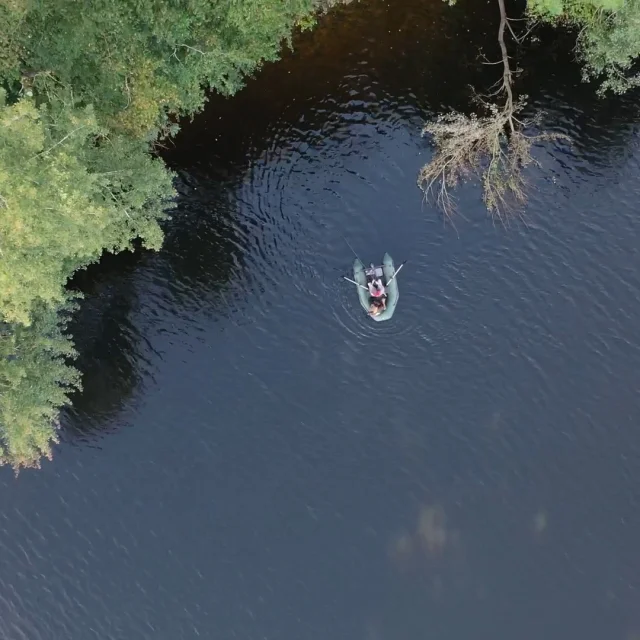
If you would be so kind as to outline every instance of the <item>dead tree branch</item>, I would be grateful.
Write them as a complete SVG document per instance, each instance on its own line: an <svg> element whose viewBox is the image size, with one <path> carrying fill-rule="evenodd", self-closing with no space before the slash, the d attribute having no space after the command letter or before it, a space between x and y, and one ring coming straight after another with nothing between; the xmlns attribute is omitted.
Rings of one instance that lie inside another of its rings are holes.
<svg viewBox="0 0 640 640"><path fill-rule="evenodd" d="M506 104L504 109L513 114L514 106L512 88L512 76L509 62L509 58L504 38L504 34L507 23L507 18L504 0L498 0L500 12L500 21L498 33L498 40L501 50L503 66L503 76L502 87L506 95ZM513 121L509 117L509 123L512 133L514 130Z"/></svg>
<svg viewBox="0 0 640 640"><path fill-rule="evenodd" d="M497 37L501 53L502 77L495 84L496 89L488 97L503 96L499 104L479 99L487 115L481 117L475 114L467 115L454 112L442 115L424 125L423 135L430 134L436 150L432 160L419 171L418 183L427 197L434 196L436 203L449 218L455 208L450 192L459 182L474 176L481 176L483 187L483 199L490 213L504 222L512 204L524 204L526 197L523 169L530 164L535 162L531 154L532 145L543 139L567 138L562 134L544 133L528 135L523 132L539 123L540 113L529 119L521 119L517 117L526 104L526 95L515 100L512 87L513 79L505 37L505 31L508 27L517 43L521 41L514 33L506 12L504 0L497 0L500 14L500 20Z"/></svg>

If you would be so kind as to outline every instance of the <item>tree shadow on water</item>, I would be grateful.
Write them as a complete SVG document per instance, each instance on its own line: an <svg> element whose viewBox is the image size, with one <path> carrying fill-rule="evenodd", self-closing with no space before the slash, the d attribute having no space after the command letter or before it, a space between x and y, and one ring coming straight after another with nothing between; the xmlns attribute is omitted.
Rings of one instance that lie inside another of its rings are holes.
<svg viewBox="0 0 640 640"><path fill-rule="evenodd" d="M147 266L154 270L154 277L163 282L170 296L169 303L190 311L203 310L208 314L215 313L226 317L243 307L244 290L237 283L245 273L248 229L237 213L239 205L235 195L242 178L241 172L223 169L204 173L194 168L190 172L180 171L175 185L179 193L178 207L172 215L172 220L166 227L165 241L161 252L148 258Z"/></svg>
<svg viewBox="0 0 640 640"><path fill-rule="evenodd" d="M468 101L468 84L481 84L481 77L491 78L489 68L478 63L478 51L490 42L495 15L470 0L461 0L458 7L450 7L441 0L407 0L400 7L382 0L369 1L336 8L322 18L313 30L296 34L290 50L283 50L281 60L266 64L232 99L212 94L202 113L191 122L183 122L181 132L162 155L173 164L185 167L218 165L224 163L247 166L248 156L255 158L272 148L274 141L281 143L299 138L310 145L321 144L328 135L341 135L334 129L355 123L382 124L385 120L408 121L417 114L447 107L463 108ZM420 122L414 122L416 136L420 137Z"/></svg>
<svg viewBox="0 0 640 640"><path fill-rule="evenodd" d="M100 262L76 274L70 288L81 291L84 296L69 328L79 355L74 365L81 371L83 389L73 394L70 406L63 411L61 439L65 442L86 442L106 433L113 431L112 420L131 397L140 381L137 359L136 332L129 319L131 311L136 299L134 279L136 269L145 258L141 253L124 252L118 255L105 254Z"/></svg>
<svg viewBox="0 0 640 640"><path fill-rule="evenodd" d="M84 296L69 328L78 353L75 365L81 372L83 389L72 396L72 405L63 411L61 437L64 442L89 443L124 426L118 416L135 395L143 391L145 383L153 382L154 372L162 360L154 348L153 337L159 332L187 333L195 311L214 317L226 317L242 308L244 301L241 290L233 284L243 266L243 248L233 216L233 201L229 193L232 187L228 182L209 183L195 175L182 175L177 179L178 203L165 227L165 242L159 253L143 250L104 255L100 262L76 274L70 285L70 289L80 291Z"/></svg>
<svg viewBox="0 0 640 640"><path fill-rule="evenodd" d="M619 166L629 152L629 146L635 136L640 116L639 91L631 91L622 96L609 94L603 97L597 94L598 83L586 83L582 81L581 66L576 59L575 45L577 32L543 25L534 31L536 37L530 40L521 48L519 62L521 72L515 85L520 93L529 95L529 104L546 112L543 127L568 133L572 139L571 155L585 157L592 166L608 165Z"/></svg>

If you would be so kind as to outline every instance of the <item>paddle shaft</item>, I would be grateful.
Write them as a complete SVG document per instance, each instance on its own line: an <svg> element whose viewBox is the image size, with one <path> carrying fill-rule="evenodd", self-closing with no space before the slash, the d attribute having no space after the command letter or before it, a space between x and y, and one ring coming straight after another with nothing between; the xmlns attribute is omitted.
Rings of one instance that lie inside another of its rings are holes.
<svg viewBox="0 0 640 640"><path fill-rule="evenodd" d="M344 279L349 282L354 284L359 287L363 288L363 289L368 291L368 288L360 284L355 281L350 279L345 276L343 276Z"/></svg>
<svg viewBox="0 0 640 640"><path fill-rule="evenodd" d="M387 283L386 286L388 286L395 278L402 268L406 263L406 261L404 261L394 273L393 275Z"/></svg>

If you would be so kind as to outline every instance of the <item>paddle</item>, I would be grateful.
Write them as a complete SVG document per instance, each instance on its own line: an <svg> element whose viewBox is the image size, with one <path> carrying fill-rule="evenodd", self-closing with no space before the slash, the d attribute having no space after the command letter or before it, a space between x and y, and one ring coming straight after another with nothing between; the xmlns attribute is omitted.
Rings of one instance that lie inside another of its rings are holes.
<svg viewBox="0 0 640 640"><path fill-rule="evenodd" d="M357 286L362 288L367 291L368 291L368 288L350 279L345 276L342 276L345 280Z"/></svg>
<svg viewBox="0 0 640 640"><path fill-rule="evenodd" d="M395 278L405 264L406 264L407 260L405 260L398 268L390 279L386 284L387 287Z"/></svg>

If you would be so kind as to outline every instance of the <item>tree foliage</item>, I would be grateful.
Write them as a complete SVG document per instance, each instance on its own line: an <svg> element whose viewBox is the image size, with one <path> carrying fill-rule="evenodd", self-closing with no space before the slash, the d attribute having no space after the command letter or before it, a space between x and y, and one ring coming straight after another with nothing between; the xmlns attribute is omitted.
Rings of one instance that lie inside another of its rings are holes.
<svg viewBox="0 0 640 640"><path fill-rule="evenodd" d="M530 149L541 137L525 135L521 130L532 126L533 122L519 120L517 116L524 106L522 102L500 106L491 103L484 105L488 115L479 117L475 114L447 113L425 124L422 135L429 135L437 151L431 161L423 167L419 175L418 182L427 197L435 192L435 202L449 218L454 211L454 203L449 191L466 179L481 174L484 203L491 214L505 220L505 214L513 204L520 205L526 201L523 169L534 162Z"/></svg>
<svg viewBox="0 0 640 640"><path fill-rule="evenodd" d="M33 98L24 98L10 106L0 105L0 252L0 318L6 322L16 322L29 325L32 308L37 304L58 305L65 299L64 285L74 271L98 259L104 250L117 251L130 247L133 239L140 237L150 248L159 248L162 235L158 223L173 193L170 176L161 161L148 155L145 145L122 136L112 135L98 126L91 107L78 108L47 105L36 109Z"/></svg>
<svg viewBox="0 0 640 640"><path fill-rule="evenodd" d="M94 105L100 120L114 129L136 137L153 138L158 128L166 128L170 114L190 114L201 108L208 88L230 96L241 87L245 76L254 71L262 61L276 59L283 40L289 38L294 25L310 13L313 7L313 0L178 0L170 3L164 0L88 0L42 0L29 11L22 23L23 39L30 34L38 34L25 57L26 67L36 75L35 86L50 95L63 87L72 87L77 97Z"/></svg>
<svg viewBox="0 0 640 640"><path fill-rule="evenodd" d="M79 373L67 364L67 359L75 355L71 341L63 332L72 305L67 301L63 307L56 309L39 303L33 308L29 327L20 324L4 325L0 330L0 462L10 464L17 468L24 466L38 466L42 456L50 457L51 443L57 441L56 432L60 407L67 403L69 394L72 390L80 387Z"/></svg>
<svg viewBox="0 0 640 640"><path fill-rule="evenodd" d="M115 252L130 248L137 238L148 248L158 248L163 240L159 224L173 199L172 176L162 162L149 154L156 139L177 131L176 118L195 113L203 106L208 89L230 96L242 86L244 79L265 61L276 59L284 41L288 41L296 25L306 27L313 23L313 12L328 0L171 0L0 0L0 88L0 150L0 422L0 461L17 466L36 465L54 441L58 411L79 384L78 372L68 365L74 354L71 339L64 333L70 308L66 284L75 271L97 260L105 250Z"/></svg>
<svg viewBox="0 0 640 640"><path fill-rule="evenodd" d="M22 20L26 14L27 8L27 0L0 0L0 77L9 77L17 79L21 57L24 52L17 34L19 33Z"/></svg>
<svg viewBox="0 0 640 640"><path fill-rule="evenodd" d="M616 93L623 93L631 88L640 86L640 74L634 71L635 62L640 54L640 0L528 0L528 11L533 17L557 24L576 26L579 30L577 45L578 54L584 65L583 76L586 81L597 80L601 81L599 91L601 95L609 91Z"/></svg>

